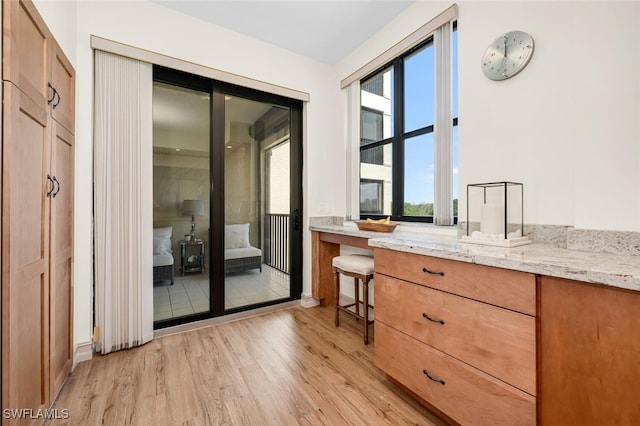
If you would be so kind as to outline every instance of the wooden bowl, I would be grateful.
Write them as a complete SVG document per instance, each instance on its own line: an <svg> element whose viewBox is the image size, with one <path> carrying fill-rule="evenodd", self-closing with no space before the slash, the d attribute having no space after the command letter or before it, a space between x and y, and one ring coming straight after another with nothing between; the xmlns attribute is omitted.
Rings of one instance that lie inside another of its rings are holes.
<svg viewBox="0 0 640 426"><path fill-rule="evenodd" d="M355 221L356 224L359 230L367 231L382 232L389 233L393 232L395 228L399 223L398 222L394 222L380 223L376 222L368 223L365 219L360 221Z"/></svg>

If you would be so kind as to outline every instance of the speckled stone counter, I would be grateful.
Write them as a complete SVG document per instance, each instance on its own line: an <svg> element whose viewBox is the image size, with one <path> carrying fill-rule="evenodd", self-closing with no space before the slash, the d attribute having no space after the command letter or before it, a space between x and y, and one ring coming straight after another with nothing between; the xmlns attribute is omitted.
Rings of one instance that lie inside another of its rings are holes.
<svg viewBox="0 0 640 426"><path fill-rule="evenodd" d="M392 234L359 231L354 224L341 225L318 225L310 226L309 230L364 238L368 238L369 246L466 262L579 281L606 285L631 290L640 291L640 256L633 256L588 252L564 249L542 244L533 244L512 248L505 248L461 243L456 236L406 231L398 229Z"/></svg>

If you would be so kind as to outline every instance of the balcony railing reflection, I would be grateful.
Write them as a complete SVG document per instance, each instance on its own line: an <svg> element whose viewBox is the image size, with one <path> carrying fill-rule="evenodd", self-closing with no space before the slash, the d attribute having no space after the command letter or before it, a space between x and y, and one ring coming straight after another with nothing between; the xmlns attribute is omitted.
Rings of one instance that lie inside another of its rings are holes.
<svg viewBox="0 0 640 426"><path fill-rule="evenodd" d="M264 263L289 275L289 214L265 214L265 232L264 236L265 240L264 249Z"/></svg>

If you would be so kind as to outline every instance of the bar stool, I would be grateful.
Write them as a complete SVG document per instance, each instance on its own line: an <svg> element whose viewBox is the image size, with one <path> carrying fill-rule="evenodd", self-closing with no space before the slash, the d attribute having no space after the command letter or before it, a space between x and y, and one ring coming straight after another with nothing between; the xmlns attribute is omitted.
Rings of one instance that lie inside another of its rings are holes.
<svg viewBox="0 0 640 426"><path fill-rule="evenodd" d="M357 255L342 255L334 257L332 261L334 276L334 281L336 292L336 302L335 327L339 326L339 312L342 311L363 320L364 330L364 344L368 345L368 326L374 322L373 319L369 320L369 308L373 308L368 302L368 293L369 281L373 278L374 270L374 261L372 257L364 255ZM340 294L340 274L354 278L354 286L355 302L350 304L341 305L339 300ZM362 315L360 311L359 282L362 282Z"/></svg>

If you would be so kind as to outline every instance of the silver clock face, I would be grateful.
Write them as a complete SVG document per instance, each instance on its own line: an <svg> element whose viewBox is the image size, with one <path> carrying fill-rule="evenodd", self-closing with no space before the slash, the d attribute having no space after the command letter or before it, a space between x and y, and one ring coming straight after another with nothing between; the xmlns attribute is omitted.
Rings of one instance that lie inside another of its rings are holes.
<svg viewBox="0 0 640 426"><path fill-rule="evenodd" d="M481 65L484 73L487 77L493 80L505 80L515 75L523 69L529 62L533 54L534 48L534 42L532 37L527 33L520 31L510 31L497 38L486 50L483 56Z"/></svg>

